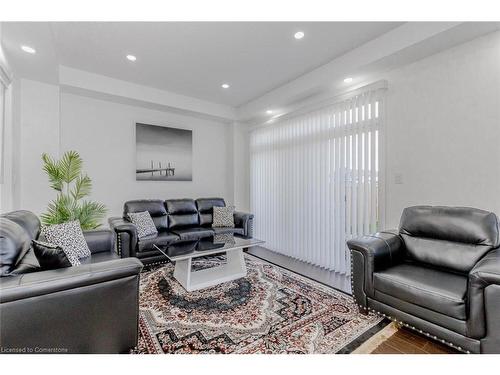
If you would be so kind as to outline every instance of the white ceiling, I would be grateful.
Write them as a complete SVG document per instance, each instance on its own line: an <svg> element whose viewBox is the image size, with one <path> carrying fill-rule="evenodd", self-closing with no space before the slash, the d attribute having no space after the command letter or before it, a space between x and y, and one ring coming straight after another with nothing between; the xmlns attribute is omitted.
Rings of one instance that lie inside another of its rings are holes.
<svg viewBox="0 0 500 375"><path fill-rule="evenodd" d="M84 22L42 23L16 22L2 24L2 43L14 71L21 76L46 81L57 80L57 71L59 64L107 76L231 106L238 107L292 80L401 25L395 22L216 22L161 22L157 23L125 22ZM20 44L29 45L37 49L37 55L29 55L19 49ZM301 40L294 39L293 34L299 30L305 31L305 37ZM137 61L133 63L125 59L126 54L137 55ZM225 91L220 85L226 81L231 87Z"/></svg>

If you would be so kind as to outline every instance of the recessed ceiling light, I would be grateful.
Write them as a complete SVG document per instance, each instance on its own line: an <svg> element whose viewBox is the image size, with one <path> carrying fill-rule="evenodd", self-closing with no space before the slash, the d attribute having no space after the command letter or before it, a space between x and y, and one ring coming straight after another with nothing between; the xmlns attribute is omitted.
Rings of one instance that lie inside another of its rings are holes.
<svg viewBox="0 0 500 375"><path fill-rule="evenodd" d="M344 82L346 83L350 83L354 80L352 79L354 78L348 77L344 79Z"/></svg>
<svg viewBox="0 0 500 375"><path fill-rule="evenodd" d="M37 51L33 48L29 46L23 45L22 44L21 49L24 51L31 54L35 54L36 52Z"/></svg>
<svg viewBox="0 0 500 375"><path fill-rule="evenodd" d="M221 85L222 88L227 89L231 86L230 85L226 83L225 83Z"/></svg>
<svg viewBox="0 0 500 375"><path fill-rule="evenodd" d="M300 31L296 32L294 35L295 39L301 39L305 36L304 32Z"/></svg>
<svg viewBox="0 0 500 375"><path fill-rule="evenodd" d="M274 122L276 120L273 119L271 119L265 122L269 124Z"/></svg>
<svg viewBox="0 0 500 375"><path fill-rule="evenodd" d="M130 55L130 54L125 57L130 61L135 61L137 60L136 56L132 55Z"/></svg>
<svg viewBox="0 0 500 375"><path fill-rule="evenodd" d="M271 114L274 112L271 110L266 110L266 114Z"/></svg>

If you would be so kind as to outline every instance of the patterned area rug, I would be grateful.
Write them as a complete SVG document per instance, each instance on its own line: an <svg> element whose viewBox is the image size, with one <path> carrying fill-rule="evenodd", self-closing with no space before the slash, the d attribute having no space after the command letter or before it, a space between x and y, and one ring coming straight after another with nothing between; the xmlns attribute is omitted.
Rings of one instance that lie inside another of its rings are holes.
<svg viewBox="0 0 500 375"><path fill-rule="evenodd" d="M380 326L381 319L375 315L364 316L358 313L352 297L247 254L245 256L248 269L247 277L202 290L188 293L173 277L173 264L168 264L142 273L140 287L139 345L133 353L234 353L245 354L256 353L273 354L296 353L331 353L344 352L357 339ZM203 269L219 265L225 259L218 257L194 261L194 268Z"/></svg>

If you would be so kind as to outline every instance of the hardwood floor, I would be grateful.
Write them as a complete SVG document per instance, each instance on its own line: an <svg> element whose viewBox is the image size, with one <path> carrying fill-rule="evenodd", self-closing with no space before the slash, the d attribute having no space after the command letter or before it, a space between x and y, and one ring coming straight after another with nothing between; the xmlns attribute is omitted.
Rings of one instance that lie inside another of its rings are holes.
<svg viewBox="0 0 500 375"><path fill-rule="evenodd" d="M431 340L412 331L403 328L400 329L375 349L371 354L455 354L459 352L456 350L433 340Z"/></svg>
<svg viewBox="0 0 500 375"><path fill-rule="evenodd" d="M303 262L294 259L271 251L263 247L258 246L249 249L248 253L319 282L349 294L351 293L350 282L349 278L343 275ZM375 354L449 354L458 352L451 348L412 331L403 328L399 330L380 345L371 353Z"/></svg>

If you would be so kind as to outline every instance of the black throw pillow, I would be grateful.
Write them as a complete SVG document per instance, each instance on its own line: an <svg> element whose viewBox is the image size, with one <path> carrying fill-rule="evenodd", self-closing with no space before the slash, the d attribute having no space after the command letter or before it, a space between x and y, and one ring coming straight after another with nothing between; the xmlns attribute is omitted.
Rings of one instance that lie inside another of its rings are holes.
<svg viewBox="0 0 500 375"><path fill-rule="evenodd" d="M36 257L39 263L42 270L46 270L70 267L74 265L79 265L80 263L78 259L74 259L70 260L67 255L61 247L53 244L42 242L36 240L32 240L33 248Z"/></svg>

